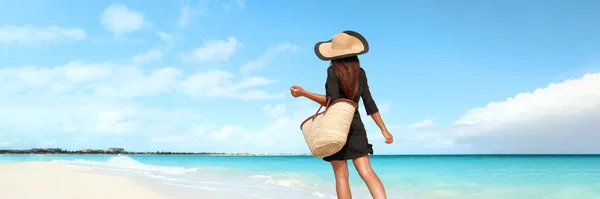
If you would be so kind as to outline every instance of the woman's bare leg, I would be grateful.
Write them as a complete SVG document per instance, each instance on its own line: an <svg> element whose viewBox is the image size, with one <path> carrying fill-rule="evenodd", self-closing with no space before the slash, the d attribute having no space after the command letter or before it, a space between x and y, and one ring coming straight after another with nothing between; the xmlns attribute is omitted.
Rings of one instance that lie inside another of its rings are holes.
<svg viewBox="0 0 600 199"><path fill-rule="evenodd" d="M375 199L387 199L386 195L385 190L382 183L376 174L373 170L370 164L368 153L367 155L354 159L353 158L353 163L360 176L367 185L371 195Z"/></svg>
<svg viewBox="0 0 600 199"><path fill-rule="evenodd" d="M338 199L350 199L352 198L350 189L349 184L349 175L348 171L347 162L346 160L332 160L331 164L333 168L336 182L336 190Z"/></svg>

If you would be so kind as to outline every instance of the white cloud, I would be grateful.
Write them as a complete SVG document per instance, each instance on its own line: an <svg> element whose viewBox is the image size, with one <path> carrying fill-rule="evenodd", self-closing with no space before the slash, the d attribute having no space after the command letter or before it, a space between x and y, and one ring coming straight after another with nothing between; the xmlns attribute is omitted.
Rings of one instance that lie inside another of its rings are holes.
<svg viewBox="0 0 600 199"><path fill-rule="evenodd" d="M114 3L109 6L102 12L101 17L101 24L107 29L117 36L128 34L139 30L145 26L150 26L149 22L145 21L144 14L140 12L129 9L128 7L122 4Z"/></svg>
<svg viewBox="0 0 600 199"><path fill-rule="evenodd" d="M89 64L79 61L72 61L65 65L52 68L45 68L30 66L18 68L8 68L0 69L0 77L5 83L0 88L0 96L4 96L28 92L41 92L61 94L89 93L95 96L118 98L131 98L147 96L153 96L171 92L178 92L194 97L207 97L211 98L226 97L248 99L265 99L280 98L283 94L272 94L256 88L274 83L278 81L255 76L254 77L236 78L232 73L222 70L216 70L201 72L185 75L179 69L167 67L149 71L135 65L126 65L113 63ZM140 57L136 56L134 60Z"/></svg>
<svg viewBox="0 0 600 199"><path fill-rule="evenodd" d="M162 59L163 55L163 52L160 50L155 49L151 49L146 52L135 55L132 59L132 61L135 65L136 64L140 65L148 62L155 61Z"/></svg>
<svg viewBox="0 0 600 199"><path fill-rule="evenodd" d="M224 125L222 128L215 131L209 133L208 136L218 141L225 141L231 138L237 139L236 140L236 142L247 143L247 139L249 135L250 135L248 131L244 130L242 127L238 126L228 125Z"/></svg>
<svg viewBox="0 0 600 199"><path fill-rule="evenodd" d="M170 103L161 99L161 108L149 106L138 99L142 97L158 96L162 94L208 98L229 98L258 99L275 98L282 97L256 88L277 82L260 77L237 78L232 74L223 70L200 72L188 75L175 68L160 68L152 70L144 69L140 66L114 63L106 63L92 64L73 60L65 65L48 68L30 66L0 69L0 79L4 80L0 87L0 113L0 134L7 147L27 146L32 147L44 144L61 143L61 147L89 147L116 144L122 145L136 143L137 147L154 142L167 142L191 136L202 136L205 141L215 140L220 143L228 143L231 136L243 136L235 140L241 142L250 138L249 132L240 126L226 125L220 127L200 122L202 118L198 110L191 108L168 108L162 105ZM197 148L199 141L187 146ZM103 143L91 143L98 139L102 139ZM156 149L156 146L148 145L146 149Z"/></svg>
<svg viewBox="0 0 600 199"><path fill-rule="evenodd" d="M113 63L89 64L78 61L72 61L65 65L51 68L45 68L29 66L30 67L0 69L0 78L4 80L5 84L0 89L0 96L17 94L25 92L38 92L58 94L66 94L89 93L98 96L120 98L130 98L144 96L151 96L172 90L178 81L177 78L181 75L181 71L173 68L164 68L152 71L143 71L140 67L123 65Z"/></svg>
<svg viewBox="0 0 600 199"><path fill-rule="evenodd" d="M22 26L6 26L0 28L0 43L20 43L27 44L50 43L55 43L63 41L74 41L83 40L87 38L86 32L84 30L77 28L62 28L57 26L41 27L30 25L24 25Z"/></svg>
<svg viewBox="0 0 600 199"><path fill-rule="evenodd" d="M45 94L43 95L13 95L10 100L3 101L0 105L0 118L4 118L0 122L0 126L3 130L2 136L24 138L21 140L37 141L30 138L35 137L43 141L53 137L61 136L68 138L76 135L81 138L90 138L99 135L103 136L152 135L177 132L177 124L186 123L201 119L201 115L196 111L181 109L168 109L145 107L131 101L87 96ZM66 140L61 141L63 145L68 145L70 141ZM39 100L35 97L44 97Z"/></svg>
<svg viewBox="0 0 600 199"><path fill-rule="evenodd" d="M200 47L188 53L182 53L181 58L187 61L214 61L218 62L225 61L229 60L232 55L236 52L237 48L241 45L235 37L230 37L226 40L213 40L205 41L202 47Z"/></svg>
<svg viewBox="0 0 600 199"><path fill-rule="evenodd" d="M174 42L173 37L172 35L164 32L158 32L157 35L159 37L165 42L165 45L161 45L154 48L148 50L148 51L135 55L132 59L132 63L136 65L141 65L145 64L149 62L158 61L162 59L165 55L171 51L174 46Z"/></svg>
<svg viewBox="0 0 600 199"><path fill-rule="evenodd" d="M450 126L435 125L429 120L422 123L428 125L417 125L412 128L396 128L403 138L411 142L417 142L427 147L440 148L431 150L440 153L451 153L456 152L465 153L600 153L600 147L596 144L600 139L596 131L600 126L600 73L586 75L581 78L551 84L547 87L538 89L532 92L520 93L513 97L501 102L493 102L484 107L469 110Z"/></svg>
<svg viewBox="0 0 600 199"><path fill-rule="evenodd" d="M426 119L421 122L410 125L411 128L418 128L425 127L429 127L435 124L433 122L431 119Z"/></svg>
<svg viewBox="0 0 600 199"><path fill-rule="evenodd" d="M256 87L275 83L278 81L268 79L261 77L251 77L236 82L232 80L235 76L233 74L227 71L219 70L213 70L203 73L198 73L190 76L185 80L181 82L183 92L192 97L227 97L245 99L271 99L283 97L283 94L271 94L262 90L254 89Z"/></svg>
<svg viewBox="0 0 600 199"><path fill-rule="evenodd" d="M556 116L574 114L578 114L587 110L595 108L600 104L600 74L588 74L579 79L569 80L564 82L551 84L547 87L538 89L532 92L520 93L513 97L501 102L493 102L482 108L471 109L457 120L454 124L475 124L489 122L499 122L508 123L534 121L541 117L550 116Z"/></svg>
<svg viewBox="0 0 600 199"><path fill-rule="evenodd" d="M269 105L265 105L263 109L264 109L265 114L270 118L276 118L285 114L287 110L287 105L285 104L281 104L275 105L267 104Z"/></svg>
<svg viewBox="0 0 600 199"><path fill-rule="evenodd" d="M297 48L297 46L287 43L283 43L269 49L262 55L257 58L257 59L249 61L243 66L240 68L241 72L246 74L254 70L258 70L262 69L270 62L274 61L278 55L288 50Z"/></svg>

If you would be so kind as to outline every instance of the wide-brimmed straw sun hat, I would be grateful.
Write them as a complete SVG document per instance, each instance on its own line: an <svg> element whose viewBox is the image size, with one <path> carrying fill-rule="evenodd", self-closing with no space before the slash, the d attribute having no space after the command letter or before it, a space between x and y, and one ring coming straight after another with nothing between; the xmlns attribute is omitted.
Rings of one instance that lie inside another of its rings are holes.
<svg viewBox="0 0 600 199"><path fill-rule="evenodd" d="M315 44L314 50L318 58L322 60L330 60L337 59L354 56L366 53L369 51L369 46L367 41L362 35L354 31L348 30L334 35L332 39L327 41L322 41Z"/></svg>

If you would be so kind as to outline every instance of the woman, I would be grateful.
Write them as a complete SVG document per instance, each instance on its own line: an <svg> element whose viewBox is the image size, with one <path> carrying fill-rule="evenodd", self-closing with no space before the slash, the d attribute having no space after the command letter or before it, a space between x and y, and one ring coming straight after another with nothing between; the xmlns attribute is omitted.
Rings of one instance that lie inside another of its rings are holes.
<svg viewBox="0 0 600 199"><path fill-rule="evenodd" d="M393 143L393 138L386 128L382 120L377 107L371 95L367 81L366 73L360 66L357 55L363 54L368 52L368 44L364 37L358 33L353 31L344 31L344 32L334 35L332 40L319 42L315 46L315 53L322 60L330 60L331 65L327 70L326 91L326 95L316 94L305 90L301 87L295 85L290 87L291 93L294 97L304 96L324 106L327 102L327 98L330 98L332 102L340 98L350 99L357 103L362 98L366 111L380 128L387 144ZM356 169L361 177L367 185L373 199L386 199L386 194L384 188L380 180L371 167L368 153L373 154L372 146L368 141L365 128L362 122L357 108L355 111L346 143L340 151L330 156L323 158L323 160L330 162L333 168L336 181L336 190L338 199L351 199L351 194L348 181L348 173L347 160L351 159Z"/></svg>

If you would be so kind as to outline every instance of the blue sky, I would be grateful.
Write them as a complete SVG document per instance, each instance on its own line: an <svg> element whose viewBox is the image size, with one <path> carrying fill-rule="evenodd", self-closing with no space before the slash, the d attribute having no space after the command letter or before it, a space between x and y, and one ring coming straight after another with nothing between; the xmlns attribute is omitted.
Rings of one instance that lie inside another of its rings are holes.
<svg viewBox="0 0 600 199"><path fill-rule="evenodd" d="M96 1L90 2L33 0L27 1L0 0L0 148L60 147L69 149L123 147L130 150L289 152L308 152L299 128L300 122L319 107L305 99L289 97L288 87L295 83L313 92L323 93L327 63L317 59L312 50L316 42L330 39L333 34L349 29L361 32L370 43L371 51L360 57L362 66L367 72L372 93L396 141L393 145L385 145L377 127L361 108L370 139L379 153L598 153L600 146L592 144L600 139L593 129L599 128L600 104L600 2L591 0L569 1L391 1L380 2L352 1L237 1Z"/></svg>

